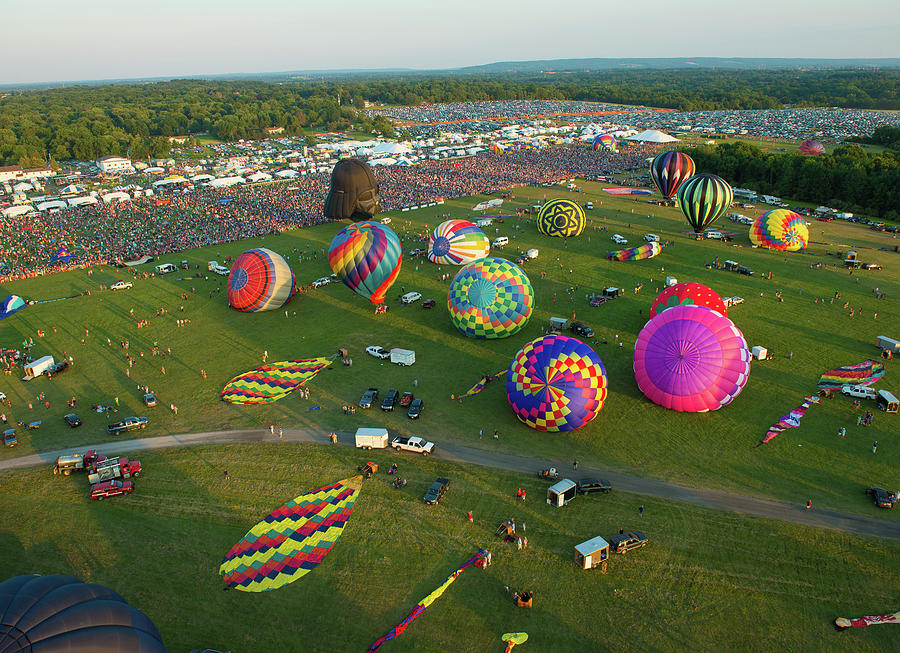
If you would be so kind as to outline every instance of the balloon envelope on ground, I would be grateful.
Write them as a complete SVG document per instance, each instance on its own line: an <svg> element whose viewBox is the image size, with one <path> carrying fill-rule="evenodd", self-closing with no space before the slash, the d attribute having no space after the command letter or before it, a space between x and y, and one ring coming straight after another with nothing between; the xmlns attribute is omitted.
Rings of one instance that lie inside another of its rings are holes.
<svg viewBox="0 0 900 653"><path fill-rule="evenodd" d="M253 312L277 309L287 303L294 294L295 280L292 270L283 257L275 252L264 248L246 250L236 260L230 270L227 285L227 296L229 305L234 309L245 312Z"/></svg>
<svg viewBox="0 0 900 653"><path fill-rule="evenodd" d="M399 238L389 227L377 222L364 221L349 225L341 230L332 240L329 250L329 263L334 273L338 275L348 287L375 304L383 303L385 294L399 274L402 261L402 253Z"/></svg>
<svg viewBox="0 0 900 653"><path fill-rule="evenodd" d="M710 288L702 284L691 282L681 282L666 288L658 294L651 305L650 312L651 318L669 308L679 305L693 305L704 306L727 317L727 309L720 295Z"/></svg>
<svg viewBox="0 0 900 653"><path fill-rule="evenodd" d="M516 333L526 325L532 313L534 302L533 290L529 279L522 269L507 260L493 257L488 257L474 262L462 268L451 283L448 299L449 314L454 325L462 334L472 337L490 339L507 337Z"/></svg>
<svg viewBox="0 0 900 653"><path fill-rule="evenodd" d="M687 412L705 412L717 409L731 402L740 394L748 379L750 368L750 353L743 335L729 319L705 307L692 305L680 305L668 309L652 318L641 331L635 344L634 359L635 378L640 389L651 401L665 408Z"/></svg>
<svg viewBox="0 0 900 653"><path fill-rule="evenodd" d="M688 222L696 233L702 233L706 227L712 223L728 209L733 201L733 191L730 185L717 175L705 173L701 173L693 176L684 181L677 191L677 198L680 208Z"/></svg>
<svg viewBox="0 0 900 653"><path fill-rule="evenodd" d="M427 256L431 262L439 264L465 265L475 260L486 257L490 251L490 241L481 229L473 223L466 220L456 219L443 222L434 230L429 239Z"/></svg>
<svg viewBox="0 0 900 653"><path fill-rule="evenodd" d="M818 156L825 153L825 146L818 140L809 139L804 141L798 146L798 150L802 155L811 156Z"/></svg>
<svg viewBox="0 0 900 653"><path fill-rule="evenodd" d="M511 363L507 376L507 398L516 416L529 427L544 431L568 431L578 429L596 417L603 406L607 392L606 370L600 358L591 348L575 338L559 335L547 335L530 342L519 351Z"/></svg>
<svg viewBox="0 0 900 653"><path fill-rule="evenodd" d="M553 199L542 206L537 217L537 225L540 233L549 236L566 238L579 236L584 229L586 221L584 211L580 205L568 199Z"/></svg>
<svg viewBox="0 0 900 653"><path fill-rule="evenodd" d="M792 211L783 209L774 209L765 213L754 221L749 230L749 236L752 243L758 246L780 251L798 251L806 248L809 240L809 231L805 220L798 214Z"/></svg>
<svg viewBox="0 0 900 653"><path fill-rule="evenodd" d="M607 258L611 260L622 261L631 261L647 259L654 257L662 251L662 246L656 242L651 242L636 247L615 251L608 253Z"/></svg>
<svg viewBox="0 0 900 653"><path fill-rule="evenodd" d="M679 152L669 151L656 156L653 160L650 167L651 177L662 195L667 198L673 197L682 183L687 179L694 175L696 167L692 158L686 154Z"/></svg>
<svg viewBox="0 0 900 653"><path fill-rule="evenodd" d="M64 575L41 576L34 574L13 577L0 583L0 651L15 653L21 652L62 653L101 651L112 653L166 653L159 631L146 615L126 602L118 593L101 585L85 583L76 578Z"/></svg>

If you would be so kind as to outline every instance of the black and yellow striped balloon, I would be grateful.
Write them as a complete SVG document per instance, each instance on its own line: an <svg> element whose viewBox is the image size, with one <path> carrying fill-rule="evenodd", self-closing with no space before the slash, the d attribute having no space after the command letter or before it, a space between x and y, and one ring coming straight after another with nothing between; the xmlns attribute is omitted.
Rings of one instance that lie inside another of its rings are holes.
<svg viewBox="0 0 900 653"><path fill-rule="evenodd" d="M702 173L693 176L684 181L677 191L677 199L680 207L688 222L696 233L700 233L728 210L734 200L732 187L719 176L707 173Z"/></svg>
<svg viewBox="0 0 900 653"><path fill-rule="evenodd" d="M545 235L564 238L579 236L582 232L586 223L584 211L579 204L567 199L554 199L544 204L537 216L537 225L540 232Z"/></svg>

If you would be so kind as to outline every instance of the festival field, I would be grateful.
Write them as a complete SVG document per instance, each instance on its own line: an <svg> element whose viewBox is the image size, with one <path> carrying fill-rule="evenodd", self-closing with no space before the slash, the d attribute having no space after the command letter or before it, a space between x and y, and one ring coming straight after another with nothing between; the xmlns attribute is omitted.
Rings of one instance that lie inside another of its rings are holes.
<svg viewBox="0 0 900 653"><path fill-rule="evenodd" d="M7 522L0 537L0 572L9 577L23 572L66 573L115 588L153 620L170 652L207 646L224 651L361 651L405 617L414 606L483 545L493 552L492 567L467 569L405 632L380 651L502 651L501 633L525 630L531 637L521 651L601 651L627 649L664 651L703 650L888 651L896 638L891 625L835 632L832 619L895 610L898 599L898 542L757 519L621 492L577 497L567 508L553 509L542 501L546 483L535 477L426 459L399 458L400 471L410 482L402 491L391 488L384 469L399 457L383 451L366 456L382 465L380 473L365 482L343 535L321 565L290 586L260 594L225 591L217 569L224 554L257 520L289 498L349 476L363 456L349 448L281 443L183 448L140 454L145 470L133 495L90 503L84 476L54 477L44 468L0 476L0 511L17 516L15 526ZM579 570L573 562L573 546L596 535L612 536L620 528L641 530L650 537L648 547L610 558L608 572ZM512 516L529 539L529 547L521 551L493 536L497 523ZM450 488L438 506L425 506L420 497L436 475L451 478ZM504 588L535 591L532 610L517 609ZM529 492L525 505L514 498L517 486ZM464 517L472 509L474 524Z"/></svg>
<svg viewBox="0 0 900 653"><path fill-rule="evenodd" d="M389 296L390 312L376 316L369 303L338 282L294 298L285 311L241 315L225 305L225 278L206 272L206 261L237 255L248 247L263 245L287 255L300 284L330 273L324 253L339 226L329 225L160 258L200 265L201 279L181 271L157 278L134 278L134 289L100 292L100 285L131 278L129 270L106 267L5 284L4 290L38 301L69 297L90 289L91 295L37 304L2 322L0 336L7 347L33 337L35 355L67 353L76 359L73 368L50 382L45 377L26 384L11 376L0 380L0 389L12 399L9 421L42 419L41 429L20 433L20 446L0 452L5 457L111 439L104 426L127 415L148 415L151 424L141 436L275 424L350 431L361 425L382 425L405 433L571 462L573 456L592 466L651 475L682 483L781 499L893 519L896 511L879 511L862 493L868 485L891 486L900 457L896 443L897 416L876 411L873 425L859 428L849 400L841 395L811 407L799 426L756 448L767 428L813 393L821 372L878 356L875 339L900 323L897 253L876 249L897 244L891 235L848 224L813 222L809 252L783 255L750 247L743 228L724 219L715 226L740 233L730 245L687 237L680 211L607 195L591 182L573 199L595 202L585 234L568 242L539 235L531 220L510 218L486 230L489 236L508 234L511 243L501 254L510 258L533 246L541 252L525 266L536 292L536 309L528 326L510 339L487 341L465 338L454 329L447 315L446 295L453 269L408 256ZM723 296L738 295L746 300L728 312L751 346L761 344L774 352L774 360L753 362L749 383L734 403L709 415L667 411L645 400L633 380L632 347L654 296L667 275L708 284ZM483 374L502 371L522 344L539 335L551 315L571 317L573 313L596 330L596 349L607 369L610 394L597 420L569 435L539 433L519 424L508 407L502 382L459 404L449 396L467 391ZM265 350L272 361L333 355L340 346L350 350L352 369L336 362L310 383L310 401L294 397L263 407L237 407L217 400L227 380L260 364ZM345 416L340 407L356 403L368 386L414 391L425 400L426 409L419 421L374 409ZM437 211L463 218L478 198L392 215L406 252L420 245L413 234L438 223ZM654 259L626 264L604 260L614 231L638 245L647 231L673 243ZM416 365L406 369L365 355L365 346L414 348ZM883 264L885 270L848 273L830 253L856 247L862 259ZM569 194L554 187L518 190L513 205ZM611 285L625 288L624 296L592 309L584 297ZM753 277L704 267L716 257L735 260L757 271ZM405 288L438 300L432 311L395 301ZM85 425L72 431L61 420L73 395ZM157 392L160 406L146 409L138 385ZM898 390L890 360L885 378L875 386ZM94 413L90 405L114 405L117 396L119 413ZM128 376L122 340L136 361ZM39 406L35 396L44 391L51 409ZM478 439L479 428L501 437ZM150 355L155 342L166 357ZM775 301L775 290L784 289L784 302ZM888 299L873 298L876 286ZM741 211L758 216L760 208ZM851 318L844 301L856 310ZM846 426L847 438L836 436Z"/></svg>

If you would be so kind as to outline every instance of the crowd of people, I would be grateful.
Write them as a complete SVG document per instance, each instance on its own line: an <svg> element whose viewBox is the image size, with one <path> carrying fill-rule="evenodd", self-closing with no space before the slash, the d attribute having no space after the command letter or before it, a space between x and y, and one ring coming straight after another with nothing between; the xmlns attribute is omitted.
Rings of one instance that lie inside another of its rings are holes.
<svg viewBox="0 0 900 653"><path fill-rule="evenodd" d="M115 261L125 261L250 238L326 222L322 210L330 179L329 173L309 174L289 181L224 188L196 187L193 191L143 197L126 202L92 204L46 214L0 217L0 229L6 236L0 246L0 280L32 277L74 267L83 267ZM555 182L568 177L588 177L642 165L649 154L648 146L631 146L624 153L598 152L581 143L572 146L513 151L502 154L484 152L472 157L431 161L409 167L379 167L377 172L385 211L526 185ZM75 256L67 262L51 263L60 248Z"/></svg>

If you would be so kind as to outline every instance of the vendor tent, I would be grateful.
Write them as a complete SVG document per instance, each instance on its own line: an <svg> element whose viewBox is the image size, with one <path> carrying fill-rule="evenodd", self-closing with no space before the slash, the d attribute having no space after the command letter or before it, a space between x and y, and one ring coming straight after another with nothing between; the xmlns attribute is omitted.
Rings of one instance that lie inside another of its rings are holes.
<svg viewBox="0 0 900 653"><path fill-rule="evenodd" d="M659 130L646 130L624 139L627 141L655 143L667 143L676 142L679 140Z"/></svg>

